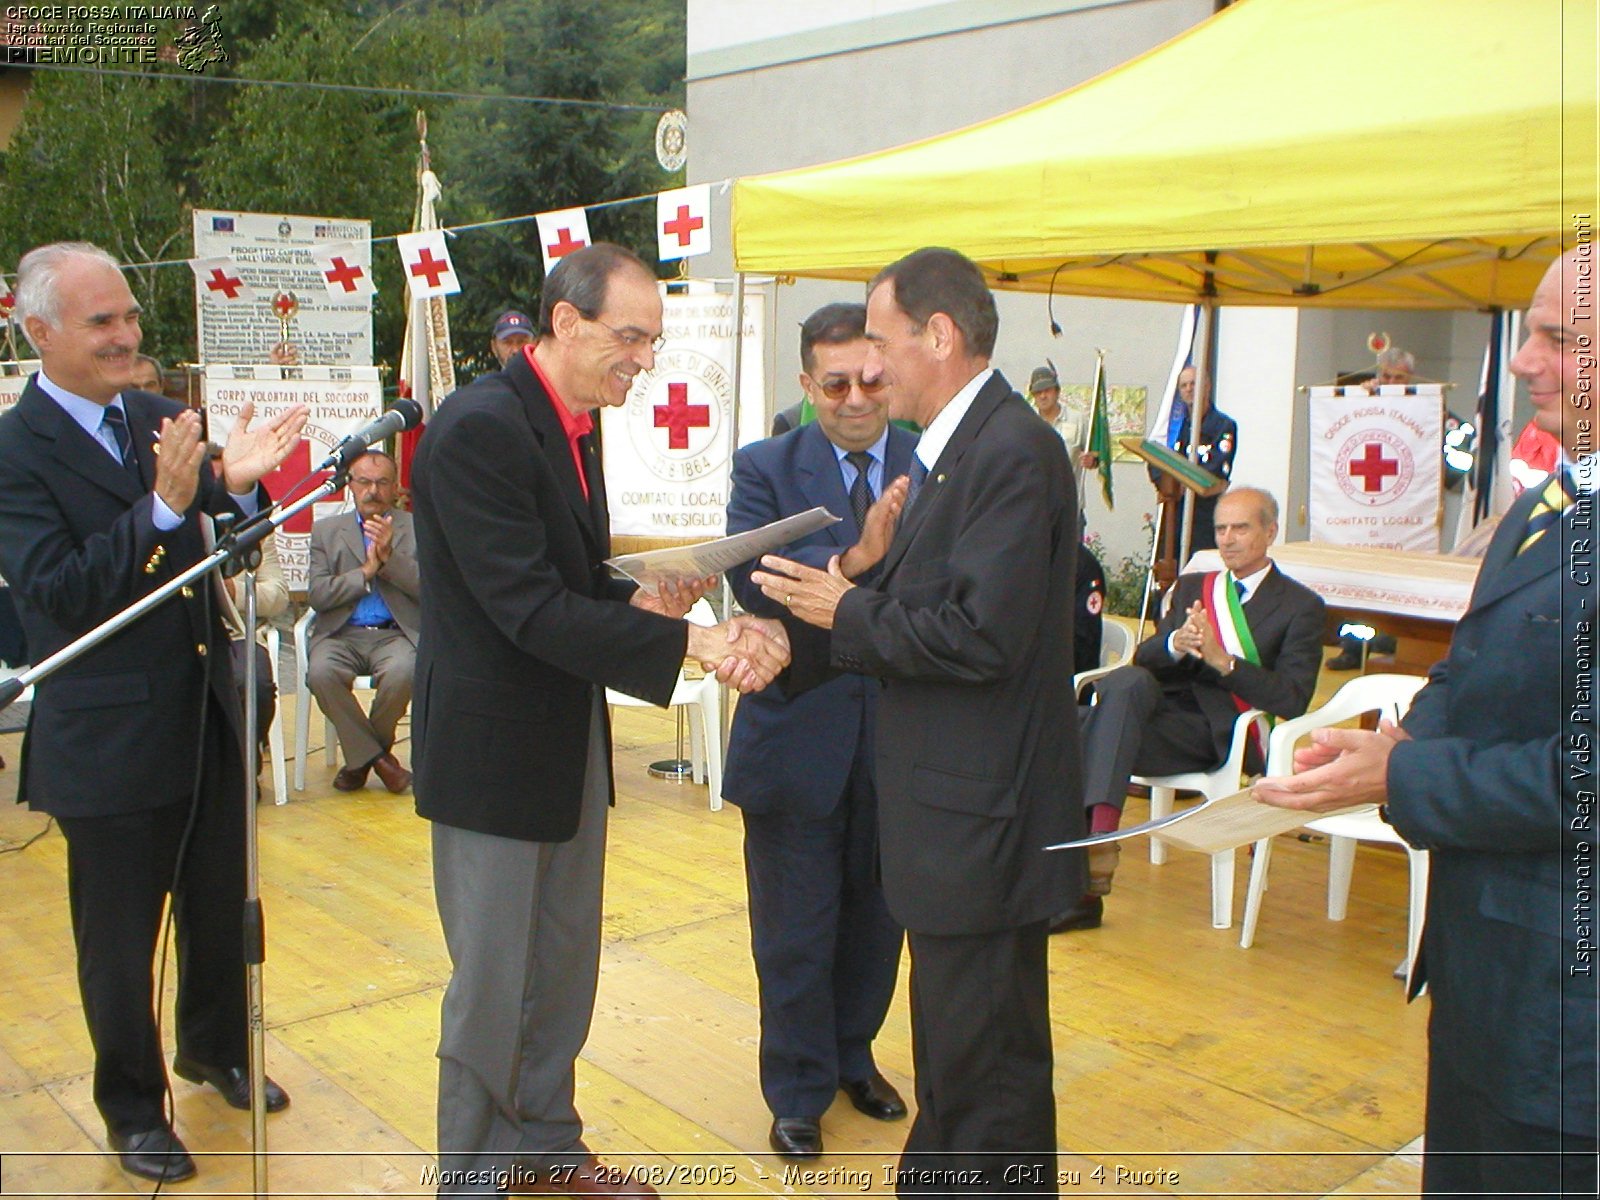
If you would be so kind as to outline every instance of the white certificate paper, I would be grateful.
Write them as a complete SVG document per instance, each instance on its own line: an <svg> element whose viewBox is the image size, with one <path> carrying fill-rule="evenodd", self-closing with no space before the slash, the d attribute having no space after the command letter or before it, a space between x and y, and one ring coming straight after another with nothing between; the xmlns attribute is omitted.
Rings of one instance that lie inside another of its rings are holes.
<svg viewBox="0 0 1600 1200"><path fill-rule="evenodd" d="M784 518L757 529L694 545L667 548L620 556L606 560L607 565L637 582L646 593L654 594L662 581L675 584L720 574L729 568L772 551L842 519L819 507Z"/></svg>
<svg viewBox="0 0 1600 1200"><path fill-rule="evenodd" d="M1249 788L1131 827L1046 847L1050 850L1077 848L1144 835L1157 834L1170 845L1207 854L1213 854L1288 832L1316 819L1333 814L1284 809L1254 801Z"/></svg>

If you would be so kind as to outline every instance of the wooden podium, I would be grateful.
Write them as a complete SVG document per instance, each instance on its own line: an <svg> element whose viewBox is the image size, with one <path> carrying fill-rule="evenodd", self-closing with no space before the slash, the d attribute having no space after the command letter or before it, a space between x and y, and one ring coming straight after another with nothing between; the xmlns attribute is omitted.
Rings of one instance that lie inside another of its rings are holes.
<svg viewBox="0 0 1600 1200"><path fill-rule="evenodd" d="M1199 497L1219 494L1229 485L1226 481L1160 443L1137 437L1128 436L1118 439L1120 446L1148 464L1152 469L1158 500L1158 519L1140 615L1140 636L1153 593L1164 594L1177 577L1180 534L1178 523L1183 490L1187 490Z"/></svg>

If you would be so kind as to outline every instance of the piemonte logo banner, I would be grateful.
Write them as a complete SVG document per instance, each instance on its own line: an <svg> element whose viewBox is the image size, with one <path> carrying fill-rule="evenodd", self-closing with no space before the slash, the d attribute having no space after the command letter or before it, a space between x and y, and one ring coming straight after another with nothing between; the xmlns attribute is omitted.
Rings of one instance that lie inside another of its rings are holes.
<svg viewBox="0 0 1600 1200"><path fill-rule="evenodd" d="M638 375L625 407L602 409L607 494L613 534L695 541L723 536L732 451L741 441L734 429L734 332L731 296L708 293L664 296L665 347L656 356L654 370ZM754 295L745 300L742 404L759 412L763 407L764 296Z"/></svg>
<svg viewBox="0 0 1600 1200"><path fill-rule="evenodd" d="M1313 387L1310 391L1310 541L1348 546L1431 552L1439 550L1441 454L1444 404L1441 385L1382 386L1375 395L1360 387Z"/></svg>

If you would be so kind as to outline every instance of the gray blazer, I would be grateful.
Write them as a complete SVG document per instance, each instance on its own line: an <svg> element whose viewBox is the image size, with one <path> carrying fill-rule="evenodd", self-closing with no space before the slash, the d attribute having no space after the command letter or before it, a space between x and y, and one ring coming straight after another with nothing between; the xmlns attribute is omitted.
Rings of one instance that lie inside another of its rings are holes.
<svg viewBox="0 0 1600 1200"><path fill-rule="evenodd" d="M391 556L370 585L360 570L367 556L354 510L318 520L312 528L308 577L310 605L318 614L311 628L310 647L345 626L358 602L374 585L407 638L416 645L420 628L419 585L414 527L411 513L392 509L394 532Z"/></svg>

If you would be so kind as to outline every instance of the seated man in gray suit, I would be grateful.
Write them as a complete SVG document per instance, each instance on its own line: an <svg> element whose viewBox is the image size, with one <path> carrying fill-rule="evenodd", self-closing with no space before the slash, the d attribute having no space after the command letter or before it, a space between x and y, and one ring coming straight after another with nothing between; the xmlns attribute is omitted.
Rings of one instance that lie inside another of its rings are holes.
<svg viewBox="0 0 1600 1200"><path fill-rule="evenodd" d="M1225 572L1183 574L1176 583L1172 601L1155 634L1137 646L1132 663L1095 682L1096 704L1079 710L1084 746L1084 797L1092 834L1116 830L1132 774L1163 775L1216 768L1228 755L1235 719L1244 709L1257 708L1284 719L1305 713L1316 685L1325 617L1324 600L1277 570L1267 553L1278 533L1276 500L1263 489L1235 486L1218 499L1213 527ZM1119 842L1090 848L1088 893L1052 920L1052 933L1099 927L1117 861ZM1261 770L1260 748L1252 746L1245 761L1249 771Z"/></svg>
<svg viewBox="0 0 1600 1200"><path fill-rule="evenodd" d="M391 753L395 730L411 699L419 618L417 561L411 514L394 508L398 490L396 461L380 451L368 451L351 465L348 482L357 510L318 520L312 530L308 581L310 605L317 613L309 640L308 686L338 732L344 764L332 783L338 791L362 789L373 770L391 793L402 793L410 787L412 775ZM353 679L359 675L372 675L377 692L370 712L364 712L353 694Z"/></svg>

